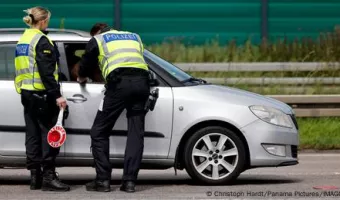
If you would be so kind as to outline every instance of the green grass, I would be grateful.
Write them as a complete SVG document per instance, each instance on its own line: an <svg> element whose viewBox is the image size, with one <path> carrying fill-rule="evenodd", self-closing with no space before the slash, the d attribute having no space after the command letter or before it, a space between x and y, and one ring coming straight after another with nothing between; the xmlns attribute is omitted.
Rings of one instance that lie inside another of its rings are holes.
<svg viewBox="0 0 340 200"><path fill-rule="evenodd" d="M185 62L277 62L340 62L340 30L337 26L333 32L329 33L321 33L318 39L314 40L307 37L290 41L285 38L275 41L268 41L264 40L259 44L251 44L251 38L242 45L237 46L234 40L228 41L226 45L221 45L218 40L214 40L203 45L189 45L177 40L166 41L160 44L155 44L147 46L148 49L169 61L174 63ZM324 85L317 83L312 85L290 85L292 90L287 89L285 85L256 86L241 84L230 85L230 86L266 95L275 94L340 94L340 87L335 85ZM299 72L295 71L289 72L187 72L195 77L206 78L212 77L223 78L235 77L239 78L256 77L303 77L307 78L320 77L340 77L340 70L328 70L321 71ZM300 90L293 89L298 87Z"/></svg>
<svg viewBox="0 0 340 200"><path fill-rule="evenodd" d="M225 45L221 45L221 42L217 39L202 45L194 45L186 44L179 40L175 40L165 41L159 44L155 44L147 45L146 48L166 59L171 62L289 62L309 62L322 61L327 62L340 61L340 30L337 26L334 31L329 33L320 33L320 36L314 40L308 37L297 39L293 41L289 41L285 38L279 38L275 41L264 40L259 44L251 44L251 38L242 45L237 45L234 40L227 41Z"/></svg>
<svg viewBox="0 0 340 200"><path fill-rule="evenodd" d="M300 149L306 149L327 150L340 149L340 118L334 117L324 117L320 118L297 118L300 130Z"/></svg>

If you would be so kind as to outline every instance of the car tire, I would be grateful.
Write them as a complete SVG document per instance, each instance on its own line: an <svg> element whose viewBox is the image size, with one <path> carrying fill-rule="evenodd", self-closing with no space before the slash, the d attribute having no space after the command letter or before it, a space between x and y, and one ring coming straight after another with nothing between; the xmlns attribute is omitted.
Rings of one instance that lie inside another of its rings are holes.
<svg viewBox="0 0 340 200"><path fill-rule="evenodd" d="M184 148L184 161L186 170L191 177L193 179L201 183L211 185L230 184L242 173L245 164L246 158L245 148L240 138L232 131L226 128L217 126L212 126L210 127L206 127L199 130L192 135L187 142ZM210 144L206 145L209 141L210 138Z"/></svg>

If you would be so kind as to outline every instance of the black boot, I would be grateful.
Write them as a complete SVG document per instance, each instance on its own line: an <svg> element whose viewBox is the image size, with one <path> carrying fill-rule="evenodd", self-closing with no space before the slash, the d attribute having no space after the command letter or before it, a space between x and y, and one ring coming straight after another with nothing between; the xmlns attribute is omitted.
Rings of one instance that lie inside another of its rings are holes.
<svg viewBox="0 0 340 200"><path fill-rule="evenodd" d="M107 192L110 192L111 191L110 186L110 180L95 180L86 184L86 190L89 191Z"/></svg>
<svg viewBox="0 0 340 200"><path fill-rule="evenodd" d="M61 182L57 176L56 172L52 171L47 171L43 173L43 178L42 191L69 191L71 187Z"/></svg>
<svg viewBox="0 0 340 200"><path fill-rule="evenodd" d="M121 191L129 192L130 193L135 192L135 183L132 181L124 181L121 187L120 188Z"/></svg>
<svg viewBox="0 0 340 200"><path fill-rule="evenodd" d="M41 169L32 169L34 170L30 170L31 175L30 184L30 189L32 190L36 190L41 189L42 185L42 174Z"/></svg>

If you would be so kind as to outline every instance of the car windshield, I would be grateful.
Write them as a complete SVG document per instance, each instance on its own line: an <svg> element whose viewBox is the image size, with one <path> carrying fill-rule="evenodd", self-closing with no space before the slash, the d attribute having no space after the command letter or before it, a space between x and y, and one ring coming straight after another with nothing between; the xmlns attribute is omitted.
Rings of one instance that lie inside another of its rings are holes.
<svg viewBox="0 0 340 200"><path fill-rule="evenodd" d="M183 71L174 65L166 61L158 56L154 54L149 51L145 50L144 52L147 57L155 63L161 67L178 80L182 82L184 82L187 80L191 80L193 77Z"/></svg>

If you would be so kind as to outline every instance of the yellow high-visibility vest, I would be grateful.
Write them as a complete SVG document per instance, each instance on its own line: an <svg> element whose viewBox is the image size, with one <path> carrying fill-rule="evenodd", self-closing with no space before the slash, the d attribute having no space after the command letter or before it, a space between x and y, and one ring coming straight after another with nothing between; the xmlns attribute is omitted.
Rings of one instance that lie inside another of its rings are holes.
<svg viewBox="0 0 340 200"><path fill-rule="evenodd" d="M46 90L42 82L36 63L36 46L41 37L46 36L50 43L54 46L53 42L43 33L37 29L26 29L24 33L18 42L16 46L15 57L15 70L16 74L15 81L15 85L16 91L20 94L22 89L33 91L39 91ZM55 80L58 81L58 66L56 62L56 68L54 74Z"/></svg>
<svg viewBox="0 0 340 200"><path fill-rule="evenodd" d="M143 54L144 48L141 40L138 34L123 31L112 30L99 34L94 37L96 39L99 49L99 56L98 56L100 68L104 79L106 80L107 76L113 71L118 68L128 67L137 68L141 69L148 70L148 66L144 59Z"/></svg>

